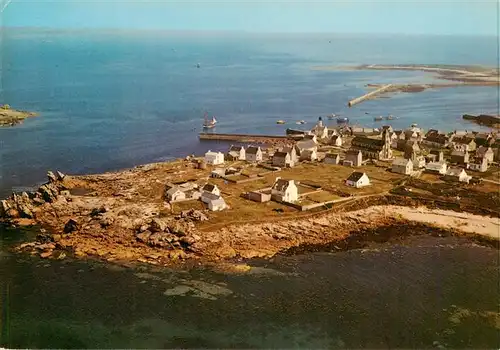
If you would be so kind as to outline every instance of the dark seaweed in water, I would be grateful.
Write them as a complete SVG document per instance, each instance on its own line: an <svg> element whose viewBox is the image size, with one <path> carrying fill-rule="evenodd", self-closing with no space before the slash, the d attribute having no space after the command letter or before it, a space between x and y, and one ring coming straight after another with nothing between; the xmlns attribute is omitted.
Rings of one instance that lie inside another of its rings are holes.
<svg viewBox="0 0 500 350"><path fill-rule="evenodd" d="M429 235L433 237L447 237L456 236L456 233L450 230L429 226L422 223L406 222L382 226L374 228L367 228L351 233L347 238L325 244L305 244L287 249L281 252L282 255L289 256L313 252L331 252L365 248L374 243L385 243L389 242L393 243L402 241L411 236L416 236ZM477 235L470 235L466 237L482 245L488 246L496 249L500 249L500 241L488 237Z"/></svg>

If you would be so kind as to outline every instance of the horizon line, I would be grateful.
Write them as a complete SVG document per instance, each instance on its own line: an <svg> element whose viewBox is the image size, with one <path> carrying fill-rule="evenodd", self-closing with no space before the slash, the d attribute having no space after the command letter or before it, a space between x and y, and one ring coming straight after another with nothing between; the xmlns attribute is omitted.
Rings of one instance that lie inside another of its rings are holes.
<svg viewBox="0 0 500 350"><path fill-rule="evenodd" d="M345 35L382 36L433 36L456 37L486 37L499 38L498 34L476 33L478 34L458 33L451 34L449 33L405 33L399 32L395 33L385 32L364 32L320 31L260 31L229 29L179 29L157 28L136 28L114 27L59 27L37 26L14 26L0 25L0 31L5 30L41 30L45 31L74 32L80 32L84 31L91 32L101 31L116 32L154 32L186 34L234 34L257 35Z"/></svg>

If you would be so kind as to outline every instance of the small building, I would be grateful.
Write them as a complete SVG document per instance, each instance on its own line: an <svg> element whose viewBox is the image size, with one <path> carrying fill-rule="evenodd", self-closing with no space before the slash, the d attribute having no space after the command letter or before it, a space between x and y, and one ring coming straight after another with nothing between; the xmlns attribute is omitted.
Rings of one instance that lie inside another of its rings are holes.
<svg viewBox="0 0 500 350"><path fill-rule="evenodd" d="M417 142L409 140L410 141L407 141L404 147L404 158L409 159L413 159L420 154L421 150Z"/></svg>
<svg viewBox="0 0 500 350"><path fill-rule="evenodd" d="M267 189L269 190L262 190L249 192L247 195L249 197L246 197L250 200L257 202L264 203L262 202L267 202L271 200L271 189Z"/></svg>
<svg viewBox="0 0 500 350"><path fill-rule="evenodd" d="M487 158L485 159L489 162L493 162L494 158L494 153L492 148L491 147L481 146L476 150L476 157L483 158Z"/></svg>
<svg viewBox="0 0 500 350"><path fill-rule="evenodd" d="M430 154L435 156L435 161L439 162L443 162L444 160L444 155L443 151L434 149L430 151Z"/></svg>
<svg viewBox="0 0 500 350"><path fill-rule="evenodd" d="M281 167L282 168L288 167L292 167L296 164L295 163L291 158L290 153L286 152L276 151L273 156L272 161L273 166Z"/></svg>
<svg viewBox="0 0 500 350"><path fill-rule="evenodd" d="M482 172L486 172L488 169L488 165L489 163L487 159L483 157L476 157L473 161L469 163L469 165L468 169L475 171Z"/></svg>
<svg viewBox="0 0 500 350"><path fill-rule="evenodd" d="M314 151L312 150L317 151L318 145L314 140L305 140L301 141L298 141L296 145L299 151L297 155L300 156L302 152L302 151L307 150Z"/></svg>
<svg viewBox="0 0 500 350"><path fill-rule="evenodd" d="M324 162L326 164L331 164L338 165L340 162L340 155L336 153L328 153L325 155Z"/></svg>
<svg viewBox="0 0 500 350"><path fill-rule="evenodd" d="M218 187L216 185L207 183L207 184L204 185L202 189L202 193L209 193L217 195L220 195L220 191Z"/></svg>
<svg viewBox="0 0 500 350"><path fill-rule="evenodd" d="M451 181L464 182L468 183L471 177L467 175L466 171L462 168L458 167L450 167L447 171L444 177L445 180Z"/></svg>
<svg viewBox="0 0 500 350"><path fill-rule="evenodd" d="M165 193L165 197L167 201L172 202L181 201L186 200L186 193L178 186L173 185L175 186L167 186L166 192Z"/></svg>
<svg viewBox="0 0 500 350"><path fill-rule="evenodd" d="M352 166L358 167L362 165L362 161L363 157L362 156L362 152L359 150L349 150L346 152L345 161L347 162L351 162Z"/></svg>
<svg viewBox="0 0 500 350"><path fill-rule="evenodd" d="M300 161L316 161L317 159L317 154L316 150L303 150L301 153L300 157Z"/></svg>
<svg viewBox="0 0 500 350"><path fill-rule="evenodd" d="M366 173L358 172L353 172L346 180L345 182L347 186L356 187L354 188L359 188L370 185L370 181Z"/></svg>
<svg viewBox="0 0 500 350"><path fill-rule="evenodd" d="M469 162L469 156L470 158L468 151L462 151L456 150L451 152L451 162L452 164L467 165Z"/></svg>
<svg viewBox="0 0 500 350"><path fill-rule="evenodd" d="M481 146L489 147L494 142L494 138L493 138L491 133L478 133L475 135L475 139L476 147Z"/></svg>
<svg viewBox="0 0 500 350"><path fill-rule="evenodd" d="M245 148L242 146L236 146L232 145L229 150L228 155L228 160L234 160L232 161L240 160L244 160L246 159L245 152Z"/></svg>
<svg viewBox="0 0 500 350"><path fill-rule="evenodd" d="M342 146L342 137L339 135L333 135L330 140L330 144L338 147Z"/></svg>
<svg viewBox="0 0 500 350"><path fill-rule="evenodd" d="M224 176L225 174L225 169L221 168L216 168L211 172L210 177L215 178L220 178Z"/></svg>
<svg viewBox="0 0 500 350"><path fill-rule="evenodd" d="M227 208L227 206L224 200L221 196L209 193L205 193L207 194L202 195L202 201L206 204L207 204L209 210L214 211L221 211Z"/></svg>
<svg viewBox="0 0 500 350"><path fill-rule="evenodd" d="M476 144L473 137L466 136L462 136L460 137L456 137L452 139L453 149L456 150L466 152L476 151Z"/></svg>
<svg viewBox="0 0 500 350"><path fill-rule="evenodd" d="M224 154L220 152L213 152L209 150L205 155L204 159L206 164L213 165L217 165L224 164Z"/></svg>
<svg viewBox="0 0 500 350"><path fill-rule="evenodd" d="M447 148L449 145L452 139L451 137L445 134L432 134L427 136L422 140L422 144L428 147L443 148Z"/></svg>
<svg viewBox="0 0 500 350"><path fill-rule="evenodd" d="M431 162L426 164L425 169L426 172L444 175L444 173L445 175L447 170L447 166L446 162L442 161L444 162Z"/></svg>
<svg viewBox="0 0 500 350"><path fill-rule="evenodd" d="M401 174L408 175L412 174L413 170L413 163L410 159L402 158L397 158L393 161L392 166L392 172Z"/></svg>
<svg viewBox="0 0 500 350"><path fill-rule="evenodd" d="M403 131L404 130L396 130L393 132L396 136L396 139L399 140L405 140L405 135Z"/></svg>
<svg viewBox="0 0 500 350"><path fill-rule="evenodd" d="M288 180L282 179L278 177L272 187L271 191L271 195L273 199L277 201L288 202L294 202L298 200L298 189L295 184L294 180Z"/></svg>
<svg viewBox="0 0 500 350"><path fill-rule="evenodd" d="M305 134L302 140L304 141L305 140L311 140L315 142L316 143L318 143L317 136L314 134Z"/></svg>
<svg viewBox="0 0 500 350"><path fill-rule="evenodd" d="M246 154L245 152L246 157L246 161L251 162L260 162L263 160L263 156L261 148L257 146L251 146L246 149Z"/></svg>
<svg viewBox="0 0 500 350"><path fill-rule="evenodd" d="M353 149L357 149L361 151L364 158L368 158L380 160L392 158L392 153L390 136L388 131L384 130L382 134L382 139L371 138L369 137L356 137L352 140L351 145Z"/></svg>
<svg viewBox="0 0 500 350"><path fill-rule="evenodd" d="M291 160L294 164L298 162L299 150L299 148L295 145L291 146L289 146L281 148L279 151L289 153L290 155Z"/></svg>
<svg viewBox="0 0 500 350"><path fill-rule="evenodd" d="M416 169L421 169L425 167L426 163L425 157L420 155L418 156L412 158L414 159L411 159L413 164L413 168Z"/></svg>
<svg viewBox="0 0 500 350"><path fill-rule="evenodd" d="M311 134L313 134L317 136L317 137L321 139L329 137L328 136L328 129L327 127L323 125L322 117L319 117L318 122L313 128L311 131Z"/></svg>

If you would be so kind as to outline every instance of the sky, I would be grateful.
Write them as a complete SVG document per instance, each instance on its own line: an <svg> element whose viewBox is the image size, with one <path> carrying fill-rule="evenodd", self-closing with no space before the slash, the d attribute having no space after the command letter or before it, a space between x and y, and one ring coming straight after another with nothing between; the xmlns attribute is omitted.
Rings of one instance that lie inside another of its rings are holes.
<svg viewBox="0 0 500 350"><path fill-rule="evenodd" d="M497 36L499 21L497 0L417 0L394 0L390 1L370 0L291 1L277 0L272 1L256 0L249 1L239 0L196 0L31 0L12 0L4 10L1 18L4 27L80 28L159 29L163 30L274 32L382 33L387 34L484 35ZM5 3L10 0L0 0Z"/></svg>

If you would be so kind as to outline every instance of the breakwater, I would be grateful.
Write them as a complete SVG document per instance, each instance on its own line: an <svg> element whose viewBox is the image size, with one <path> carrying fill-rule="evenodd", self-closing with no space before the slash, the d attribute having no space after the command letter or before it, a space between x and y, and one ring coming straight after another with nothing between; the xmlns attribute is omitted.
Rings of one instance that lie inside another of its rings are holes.
<svg viewBox="0 0 500 350"><path fill-rule="evenodd" d="M248 142L260 142L265 143L279 141L285 141L290 139L286 136L270 135L264 135L242 134L237 134L215 133L199 133L199 140L214 140L225 141Z"/></svg>

